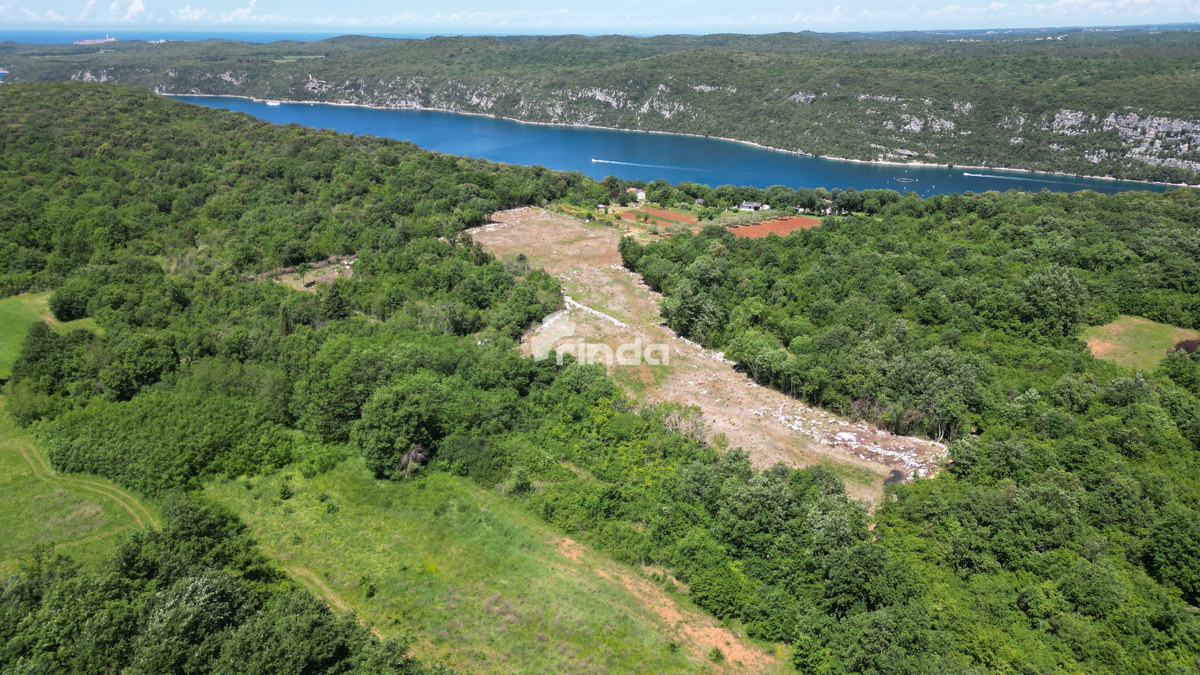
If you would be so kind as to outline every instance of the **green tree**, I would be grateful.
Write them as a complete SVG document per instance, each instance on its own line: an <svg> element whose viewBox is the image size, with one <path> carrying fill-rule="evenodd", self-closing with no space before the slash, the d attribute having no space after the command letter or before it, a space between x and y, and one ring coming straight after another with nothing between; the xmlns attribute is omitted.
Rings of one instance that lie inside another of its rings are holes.
<svg viewBox="0 0 1200 675"><path fill-rule="evenodd" d="M444 435L444 412L450 405L454 397L449 386L431 373L423 372L404 378L394 385L378 389L364 405L361 418L354 424L349 438L365 455L368 468L378 475L398 478L403 471L399 464L402 457L417 445L430 449L435 449Z"/></svg>
<svg viewBox="0 0 1200 675"><path fill-rule="evenodd" d="M1050 338L1069 336L1082 321L1088 301L1087 290L1073 269L1055 265L1032 273L1024 284L1025 317L1034 327L1038 334Z"/></svg>
<svg viewBox="0 0 1200 675"><path fill-rule="evenodd" d="M349 314L349 309L347 301L343 298L336 282L332 282L328 285L326 293L322 301L321 310L321 318L327 321L333 321L346 318Z"/></svg>

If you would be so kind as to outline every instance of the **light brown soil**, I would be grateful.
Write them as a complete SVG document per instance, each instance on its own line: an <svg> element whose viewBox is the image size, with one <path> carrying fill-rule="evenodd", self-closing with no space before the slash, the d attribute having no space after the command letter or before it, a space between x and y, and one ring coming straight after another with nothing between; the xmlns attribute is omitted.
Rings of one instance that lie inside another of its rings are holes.
<svg viewBox="0 0 1200 675"><path fill-rule="evenodd" d="M815 218L792 216L729 229L737 236L749 238L762 238L771 233L775 233L781 236L785 236L794 230L807 229L821 225L822 221Z"/></svg>
<svg viewBox="0 0 1200 675"><path fill-rule="evenodd" d="M1104 359L1109 356L1112 352L1116 350L1117 345L1110 340L1098 337L1093 337L1086 342L1089 350L1093 356L1099 359Z"/></svg>
<svg viewBox="0 0 1200 675"><path fill-rule="evenodd" d="M610 373L633 397L648 403L670 401L701 408L710 441L723 433L730 446L746 449L756 467L764 468L780 461L796 467L822 463L835 467L852 496L878 504L884 483L910 479L915 475L933 475L946 447L928 440L896 436L864 423L853 423L757 384L733 368L733 362L676 335L662 323L658 305L660 298L634 274L623 268L616 246L625 229L589 224L534 208L495 213L491 224L470 231L475 241L503 259L525 253L530 264L560 278L566 295L584 307L607 316L598 316L576 305L553 315L526 336L522 346L531 354L530 340L541 333L571 335L555 341L560 351L571 351L580 343L607 345L615 351L621 344L668 344L670 365L610 366Z"/></svg>
<svg viewBox="0 0 1200 675"><path fill-rule="evenodd" d="M568 538L565 538L558 542L558 549L563 556L574 562L579 563L584 550L584 547L573 540Z"/></svg>
<svg viewBox="0 0 1200 675"><path fill-rule="evenodd" d="M641 603L644 608L670 629L675 635L680 646L698 660L707 661L710 650L717 646L726 656L726 664L710 666L717 672L777 672L782 665L778 658L759 647L744 640L731 630L721 625L710 615L683 605L650 579L638 576L623 567L598 556L583 556L591 553L590 548L564 538L558 545L560 552L575 565L591 568L591 572L608 581L620 584ZM658 573L656 568L643 568L646 573Z"/></svg>

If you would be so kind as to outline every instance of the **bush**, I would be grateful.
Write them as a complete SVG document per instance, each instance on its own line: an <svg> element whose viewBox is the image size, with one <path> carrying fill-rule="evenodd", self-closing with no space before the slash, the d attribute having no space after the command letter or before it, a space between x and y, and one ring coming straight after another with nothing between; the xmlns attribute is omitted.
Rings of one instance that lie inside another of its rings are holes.
<svg viewBox="0 0 1200 675"><path fill-rule="evenodd" d="M80 278L74 278L69 280L61 287L52 294L48 302L49 308L57 320L67 322L86 317L88 313L88 304L97 289L90 283Z"/></svg>

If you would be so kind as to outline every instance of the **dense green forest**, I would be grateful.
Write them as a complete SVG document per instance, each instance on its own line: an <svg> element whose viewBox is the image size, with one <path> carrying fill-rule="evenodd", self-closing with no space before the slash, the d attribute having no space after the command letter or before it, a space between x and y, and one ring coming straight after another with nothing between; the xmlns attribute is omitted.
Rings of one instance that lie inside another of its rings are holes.
<svg viewBox="0 0 1200 675"><path fill-rule="evenodd" d="M92 316L104 332L31 329L6 390L6 408L34 432L57 469L103 475L168 504L164 531L132 536L108 570L81 571L60 560L36 561L0 592L0 668L9 673L54 666L98 673L116 663L158 672L184 672L193 657L216 669L245 653L249 631L287 632L301 652L340 655L309 670L294 662L273 672L402 672L403 643L371 643L351 621L334 619L257 558L232 518L179 496L208 480L285 470L315 475L356 454L380 477L417 483L432 470L466 476L624 562L661 563L684 581L694 603L763 640L789 643L801 673L1195 672L1200 654L1200 527L1195 456L1200 424L1200 361L1176 353L1155 373L1135 374L1091 358L1075 337L1078 327L1126 312L1196 326L1198 192L956 195L926 200L884 192L826 194L846 215L783 239L743 240L720 228L620 248L628 265L665 294L664 313L673 328L731 353L757 379L848 415L953 440L948 472L894 487L874 515L852 499L828 467L753 469L746 454L705 438L696 409L636 403L597 367L520 358L513 337L561 304L557 282L520 260L496 261L461 232L496 208L556 200L593 205L621 186L575 175L436 155L400 142L265 124L243 115L190 106L126 86L52 82L0 88L0 248L8 292L54 287L50 305L58 319ZM354 275L303 293L257 273L355 252ZM154 610L197 579L221 588L219 603L178 618ZM61 605L104 607L115 623L70 623ZM666 200L708 187L654 184L650 191ZM86 643L30 639L42 634L97 636ZM810 199L809 193L773 188L784 201ZM170 642L154 631L188 634Z"/></svg>
<svg viewBox="0 0 1200 675"><path fill-rule="evenodd" d="M133 84L161 93L231 95L298 101L322 101L396 108L429 108L495 115L529 121L687 133L742 140L780 149L843 158L1018 168L1177 183L1196 183L1200 159L1200 33L1066 32L1056 34L991 36L982 42L874 39L804 34L629 37L618 36L472 37L393 40L348 36L324 41L253 44L219 41L155 44L120 42L97 47L0 44L0 67L10 71L4 81L87 80Z"/></svg>

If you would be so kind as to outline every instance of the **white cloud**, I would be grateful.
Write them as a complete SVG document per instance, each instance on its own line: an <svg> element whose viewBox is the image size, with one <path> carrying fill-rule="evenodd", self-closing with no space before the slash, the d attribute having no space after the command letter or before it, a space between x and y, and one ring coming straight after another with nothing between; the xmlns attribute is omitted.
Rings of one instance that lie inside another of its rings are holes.
<svg viewBox="0 0 1200 675"><path fill-rule="evenodd" d="M20 10L25 18L33 22L41 23L52 22L61 22L70 18L59 14L52 10L48 10L43 13L35 12L23 6Z"/></svg>
<svg viewBox="0 0 1200 675"><path fill-rule="evenodd" d="M197 21L205 18L208 14L208 10L204 8L193 9L189 3L183 9L170 12L174 17L182 21Z"/></svg>
<svg viewBox="0 0 1200 675"><path fill-rule="evenodd" d="M136 19L141 15L146 13L146 8L143 0L128 0L128 4L122 9L122 0L115 0L110 6L110 12L119 18L127 21Z"/></svg>
<svg viewBox="0 0 1200 675"><path fill-rule="evenodd" d="M269 24L280 24L295 25L312 24L313 20L296 19L285 15L269 14L256 14L256 6L257 0L251 0L247 7L238 8L230 12L225 12L221 14L220 22L228 24L246 23Z"/></svg>

